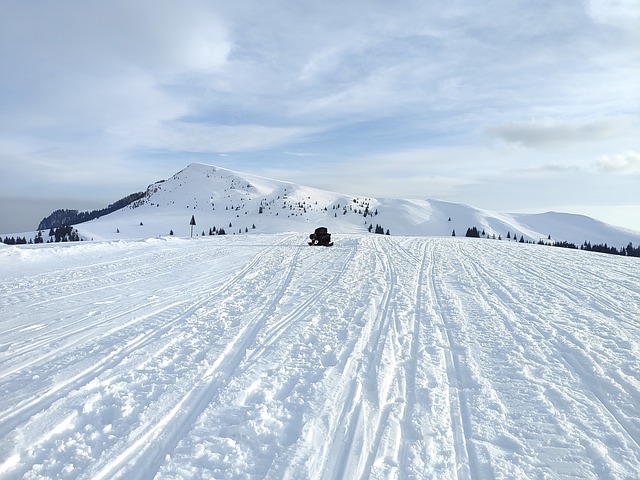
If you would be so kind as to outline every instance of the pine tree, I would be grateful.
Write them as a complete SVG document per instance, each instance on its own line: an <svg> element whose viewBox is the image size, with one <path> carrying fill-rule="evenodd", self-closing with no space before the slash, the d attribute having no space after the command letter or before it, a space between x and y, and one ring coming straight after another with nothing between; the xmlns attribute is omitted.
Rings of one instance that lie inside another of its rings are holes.
<svg viewBox="0 0 640 480"><path fill-rule="evenodd" d="M468 228L465 236L468 237L479 238L480 236L480 234L477 228L475 226L471 228Z"/></svg>

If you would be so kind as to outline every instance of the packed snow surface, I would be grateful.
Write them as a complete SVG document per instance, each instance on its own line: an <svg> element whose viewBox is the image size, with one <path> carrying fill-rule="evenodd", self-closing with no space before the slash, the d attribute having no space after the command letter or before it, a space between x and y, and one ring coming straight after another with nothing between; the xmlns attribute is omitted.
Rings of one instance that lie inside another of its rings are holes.
<svg viewBox="0 0 640 480"><path fill-rule="evenodd" d="M334 235L335 247L308 247L302 234L250 235L12 247L0 246L0 478L5 479L254 479L342 479L637 478L640 467L640 259L508 242L454 238L396 237L370 234Z"/></svg>

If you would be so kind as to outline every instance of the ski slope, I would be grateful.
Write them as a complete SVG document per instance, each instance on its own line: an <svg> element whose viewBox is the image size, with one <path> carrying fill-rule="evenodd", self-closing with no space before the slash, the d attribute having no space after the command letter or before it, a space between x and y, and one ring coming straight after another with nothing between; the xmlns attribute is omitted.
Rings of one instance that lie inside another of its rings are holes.
<svg viewBox="0 0 640 480"><path fill-rule="evenodd" d="M302 234L255 235L177 238L0 248L0 479L344 479L637 478L640 465L640 259L500 241L375 235L334 235L335 247L308 247Z"/></svg>

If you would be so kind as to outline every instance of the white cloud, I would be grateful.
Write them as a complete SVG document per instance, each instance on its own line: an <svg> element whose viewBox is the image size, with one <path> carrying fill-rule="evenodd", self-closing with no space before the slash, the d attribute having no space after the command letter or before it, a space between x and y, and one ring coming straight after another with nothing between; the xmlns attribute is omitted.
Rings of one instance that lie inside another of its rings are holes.
<svg viewBox="0 0 640 480"><path fill-rule="evenodd" d="M117 74L119 70L133 66L162 76L193 69L210 69L221 65L225 62L230 50L227 27L207 2L185 2L177 8L170 2L141 1L133 3L122 0L117 0L106 3L90 3L70 0L63 3L45 3L34 7L20 3L4 3L1 39L10 43L12 49L3 49L3 56L30 68L42 68L55 73L58 69L70 67L88 74Z"/></svg>
<svg viewBox="0 0 640 480"><path fill-rule="evenodd" d="M638 25L640 18L640 3L636 0L588 0L588 12L594 21L613 25L617 27L624 26L633 28L637 33Z"/></svg>
<svg viewBox="0 0 640 480"><path fill-rule="evenodd" d="M137 145L150 150L159 151L214 153L235 152L246 152L274 148L300 140L318 131L312 128L290 127L270 127L262 125L211 125L199 123L171 122L165 123L149 127L137 135Z"/></svg>
<svg viewBox="0 0 640 480"><path fill-rule="evenodd" d="M600 160L596 162L596 168L600 171L610 173L640 173L640 152L632 151L621 153L602 156Z"/></svg>
<svg viewBox="0 0 640 480"><path fill-rule="evenodd" d="M508 143L513 143L530 148L546 148L567 147L571 145L608 139L619 133L630 124L626 119L612 118L593 122L555 121L520 123L516 122L508 124L488 127L485 131Z"/></svg>

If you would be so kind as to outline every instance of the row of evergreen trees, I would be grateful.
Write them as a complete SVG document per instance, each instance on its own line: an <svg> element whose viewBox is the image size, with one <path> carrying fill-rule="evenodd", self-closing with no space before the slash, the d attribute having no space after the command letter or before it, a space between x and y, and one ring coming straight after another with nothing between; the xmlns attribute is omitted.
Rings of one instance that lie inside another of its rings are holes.
<svg viewBox="0 0 640 480"><path fill-rule="evenodd" d="M465 237L474 238L478 238L485 237L500 240L502 240L502 236L498 234L498 237L494 234L490 237L486 234L484 228L481 233L475 226L467 229ZM534 243L530 241L525 241L524 236L521 235L520 238L519 243ZM507 232L506 239L511 239L511 233ZM515 233L512 240L518 241L517 235ZM451 235L456 237L456 232L454 228ZM549 239L551 238L549 235Z"/></svg>
<svg viewBox="0 0 640 480"><path fill-rule="evenodd" d="M607 243L601 244L592 244L587 240L580 246L570 242L564 241L551 241L551 236L548 236L548 243L542 240L538 241L538 245L554 246L556 247L578 249L588 251L634 257L640 257L640 246L634 247L631 241L626 247L617 248L613 246L608 246ZM483 229L481 233L475 226L467 229L465 237L476 238L485 237L489 238ZM519 242L516 234L512 238L520 243L534 243L530 241L526 241L521 234ZM506 239L511 239L511 235L508 231ZM456 236L455 228L452 232L452 236ZM502 240L502 236L498 236L497 240ZM495 234L491 238L496 239Z"/></svg>
<svg viewBox="0 0 640 480"><path fill-rule="evenodd" d="M383 234L390 235L390 233L389 229L386 230L381 226L377 224L376 223L375 231L372 224L370 224L368 228L369 233L374 232L377 234Z"/></svg>
<svg viewBox="0 0 640 480"><path fill-rule="evenodd" d="M603 244L591 244L591 242L586 241L581 245L579 247L573 243L564 241L562 242L555 242L551 245L556 247L578 249L588 251L610 254L633 257L640 257L640 246L634 247L631 241L626 247L617 248L613 246L609 246L606 242Z"/></svg>
<svg viewBox="0 0 640 480"><path fill-rule="evenodd" d="M220 228L214 226L209 229L208 233L209 236L220 235L225 235L227 234L224 228L220 227ZM244 233L248 233L250 228L245 226ZM173 237L174 233L173 230L170 230L169 235ZM201 236L205 236L208 234L204 231L203 230ZM239 229L237 233L243 233L243 229ZM252 229L256 229L255 224L252 224ZM229 227L232 227L232 223L230 221Z"/></svg>
<svg viewBox="0 0 640 480"><path fill-rule="evenodd" d="M9 245L33 244L34 243L32 239L29 239L29 241L27 241L26 237L12 237L6 236L2 241L2 243Z"/></svg>
<svg viewBox="0 0 640 480"><path fill-rule="evenodd" d="M47 243L62 242L67 242L82 241L76 229L71 226L62 226L64 227L52 228L49 231ZM38 244L45 243L42 230L39 230L33 239L28 239L25 237L5 237L1 242L8 245Z"/></svg>

